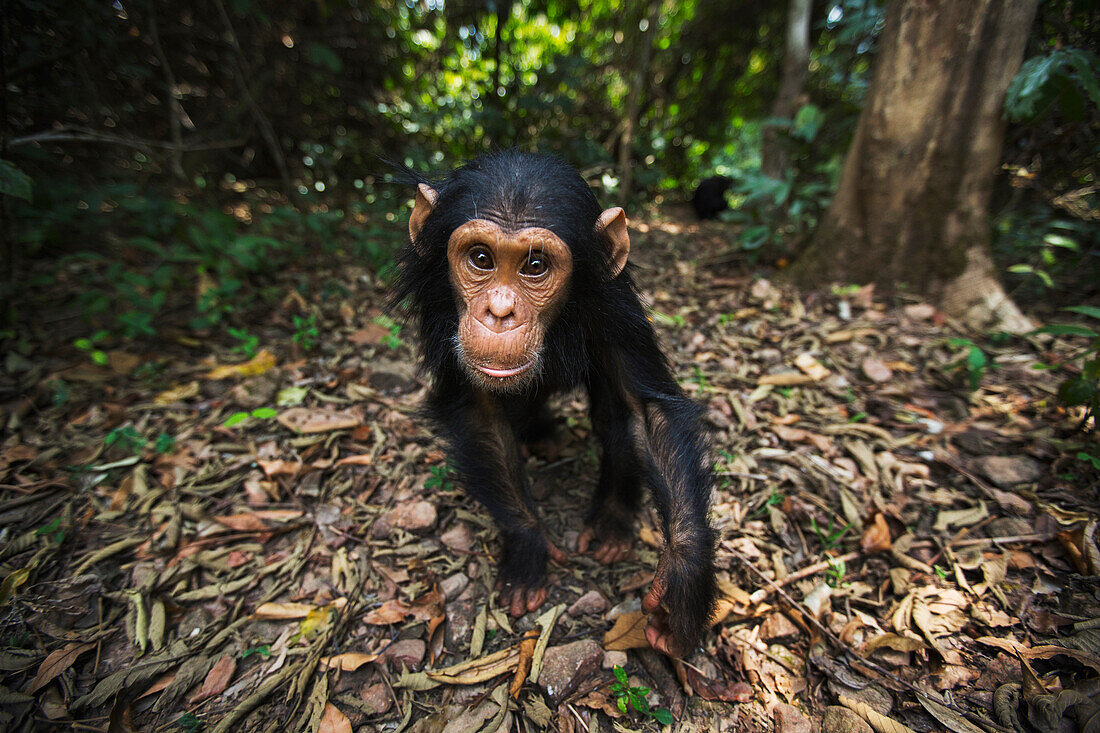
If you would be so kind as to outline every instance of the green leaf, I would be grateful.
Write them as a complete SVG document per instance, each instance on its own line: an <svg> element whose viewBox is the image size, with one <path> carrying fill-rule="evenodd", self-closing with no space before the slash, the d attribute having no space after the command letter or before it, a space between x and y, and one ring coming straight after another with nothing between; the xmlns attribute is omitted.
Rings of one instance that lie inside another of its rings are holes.
<svg viewBox="0 0 1100 733"><path fill-rule="evenodd" d="M624 715L628 713L627 706L627 699L624 695L617 698L616 702L619 709Z"/></svg>
<svg viewBox="0 0 1100 733"><path fill-rule="evenodd" d="M276 417L278 415L278 411L272 408L257 408L251 412L251 416L261 419L268 419Z"/></svg>
<svg viewBox="0 0 1100 733"><path fill-rule="evenodd" d="M1073 240L1060 234L1052 233L1047 233L1044 237L1044 241L1049 245L1070 249L1074 251L1079 251L1079 245Z"/></svg>
<svg viewBox="0 0 1100 733"><path fill-rule="evenodd" d="M651 712L651 716L662 725L671 725L674 721L673 715L669 709L665 708L659 708Z"/></svg>
<svg viewBox="0 0 1100 733"><path fill-rule="evenodd" d="M1046 333L1056 335L1064 335L1083 336L1093 338L1100 336L1097 332L1086 327L1068 324L1055 324L1042 327L1032 333Z"/></svg>
<svg viewBox="0 0 1100 733"><path fill-rule="evenodd" d="M32 201L32 179L13 164L0 158L0 194L7 194L28 201Z"/></svg>
<svg viewBox="0 0 1100 733"><path fill-rule="evenodd" d="M1063 310L1079 314L1088 316L1093 318L1100 319L1100 307L1084 305L1065 307Z"/></svg>
<svg viewBox="0 0 1100 733"><path fill-rule="evenodd" d="M1096 383L1081 376L1074 376L1061 383L1057 391L1057 397L1062 404L1070 406L1088 405L1098 392Z"/></svg>
<svg viewBox="0 0 1100 733"><path fill-rule="evenodd" d="M621 689L626 689L628 685L628 677L624 669L621 666L617 665L613 667L613 672L617 680L619 685L621 685Z"/></svg>
<svg viewBox="0 0 1100 733"><path fill-rule="evenodd" d="M247 420L251 416L246 412L237 412L233 414L223 423L224 427L233 427Z"/></svg>

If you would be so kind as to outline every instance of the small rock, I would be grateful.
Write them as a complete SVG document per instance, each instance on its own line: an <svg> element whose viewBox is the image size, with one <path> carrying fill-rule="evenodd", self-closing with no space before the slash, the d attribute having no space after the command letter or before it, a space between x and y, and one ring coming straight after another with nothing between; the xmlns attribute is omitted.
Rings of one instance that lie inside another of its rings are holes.
<svg viewBox="0 0 1100 733"><path fill-rule="evenodd" d="M601 613L607 610L609 604L606 598L597 590L591 590L583 595L573 604L568 608L568 612L571 617L576 618L584 615Z"/></svg>
<svg viewBox="0 0 1100 733"><path fill-rule="evenodd" d="M446 627L446 647L454 653L469 646L471 633L476 614L474 603L470 600L459 600L452 602L448 602L445 608L448 620Z"/></svg>
<svg viewBox="0 0 1100 733"><path fill-rule="evenodd" d="M374 715L385 713L392 707L393 701L388 689L384 683L377 683L366 687L360 691L359 696L366 706L369 707Z"/></svg>
<svg viewBox="0 0 1100 733"><path fill-rule="evenodd" d="M413 390L416 386L415 379L407 374L396 371L375 369L371 374L368 380L371 387L388 394L402 394Z"/></svg>
<svg viewBox="0 0 1100 733"><path fill-rule="evenodd" d="M426 652L426 645L424 641L417 639L404 639L396 642L387 647L381 656L386 659L392 661L396 667L402 665L411 669L417 667L422 661Z"/></svg>
<svg viewBox="0 0 1100 733"><path fill-rule="evenodd" d="M1007 488L1020 484L1037 482L1042 476L1044 471L1042 464L1027 456L984 456L975 460L975 464L982 473L993 483L1001 488Z"/></svg>
<svg viewBox="0 0 1100 733"><path fill-rule="evenodd" d="M617 666L625 668L628 662L628 656L626 651L615 650L604 652L604 659L601 666L605 669L612 669Z"/></svg>
<svg viewBox="0 0 1100 733"><path fill-rule="evenodd" d="M853 711L848 708L840 706L829 706L825 712L822 724L822 733L873 733L873 730L866 721Z"/></svg>
<svg viewBox="0 0 1100 733"><path fill-rule="evenodd" d="M799 634L800 630L782 613L773 613L765 619L761 626L760 633L762 639L770 641L795 636Z"/></svg>
<svg viewBox="0 0 1100 733"><path fill-rule="evenodd" d="M279 374L273 370L268 373L244 380L230 391L230 400L238 406L247 409L254 409L268 405L274 400L279 384Z"/></svg>
<svg viewBox="0 0 1100 733"><path fill-rule="evenodd" d="M892 370L883 362L877 359L868 357L862 361L862 370L867 377L874 382L879 383L888 381L892 378L893 374Z"/></svg>
<svg viewBox="0 0 1100 733"><path fill-rule="evenodd" d="M812 733L812 726L810 722L801 712L798 708L784 703L777 703L773 709L773 716L776 724L775 729L776 733Z"/></svg>
<svg viewBox="0 0 1100 733"><path fill-rule="evenodd" d="M613 621L619 616L628 613L632 613L641 610L641 599L636 596L626 599L610 609L605 616L605 621Z"/></svg>
<svg viewBox="0 0 1100 733"><path fill-rule="evenodd" d="M552 647L546 650L538 683L555 702L563 700L576 686L599 668L604 658L604 652L598 643L590 639L584 639L569 644Z"/></svg>
<svg viewBox="0 0 1100 733"><path fill-rule="evenodd" d="M468 576L464 572L459 572L452 575L440 582L440 590L446 598L450 599L457 598L467 586L469 582Z"/></svg>
<svg viewBox="0 0 1100 733"><path fill-rule="evenodd" d="M435 526L437 519L437 513L434 505L426 501L414 501L398 504L385 516L393 526L413 532L428 530Z"/></svg>
<svg viewBox="0 0 1100 733"><path fill-rule="evenodd" d="M440 540L444 545L453 550L462 551L469 551L473 545L474 537L472 532L468 524L464 522L457 522L454 526L449 529L440 536Z"/></svg>
<svg viewBox="0 0 1100 733"><path fill-rule="evenodd" d="M935 308L929 304L914 304L903 307L904 312L907 317L915 321L931 319L935 313Z"/></svg>

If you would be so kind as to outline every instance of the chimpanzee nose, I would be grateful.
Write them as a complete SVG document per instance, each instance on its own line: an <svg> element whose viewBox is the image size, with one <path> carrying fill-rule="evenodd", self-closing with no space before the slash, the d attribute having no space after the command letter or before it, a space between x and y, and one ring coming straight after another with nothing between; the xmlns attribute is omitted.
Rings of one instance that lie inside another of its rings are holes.
<svg viewBox="0 0 1100 733"><path fill-rule="evenodd" d="M489 293L489 298L488 309L491 314L498 319L505 319L514 312L515 298L511 290L503 288L498 288Z"/></svg>

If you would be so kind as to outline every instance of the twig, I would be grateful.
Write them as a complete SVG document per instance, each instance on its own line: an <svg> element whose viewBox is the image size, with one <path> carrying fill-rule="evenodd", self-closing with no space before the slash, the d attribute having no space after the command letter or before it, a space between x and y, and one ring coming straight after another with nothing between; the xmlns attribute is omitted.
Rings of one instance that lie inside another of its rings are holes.
<svg viewBox="0 0 1100 733"><path fill-rule="evenodd" d="M751 594L749 602L754 605L758 604L769 596L777 589L807 577L826 570L838 563L846 563L859 558L863 555L862 551L854 551L841 556L807 566L777 581L769 581L775 588L762 588ZM738 552L726 543L722 544L733 553Z"/></svg>
<svg viewBox="0 0 1100 733"><path fill-rule="evenodd" d="M65 125L57 128L14 138L8 142L9 147L29 144L51 142L94 142L120 145L137 149L147 152L152 149L172 149L175 145L170 142L120 136L74 125ZM188 144L183 147L184 152L222 149L236 147L244 143L244 139L237 139L198 144Z"/></svg>

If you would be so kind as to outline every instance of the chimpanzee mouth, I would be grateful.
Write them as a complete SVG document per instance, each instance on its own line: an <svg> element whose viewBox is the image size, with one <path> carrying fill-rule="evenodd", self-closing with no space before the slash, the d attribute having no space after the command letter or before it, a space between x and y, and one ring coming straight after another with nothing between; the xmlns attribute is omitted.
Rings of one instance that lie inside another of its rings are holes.
<svg viewBox="0 0 1100 733"><path fill-rule="evenodd" d="M520 366L506 369L500 369L479 365L475 365L478 370L491 377L500 378L505 378L517 376L529 370L535 364L535 359L532 360Z"/></svg>

